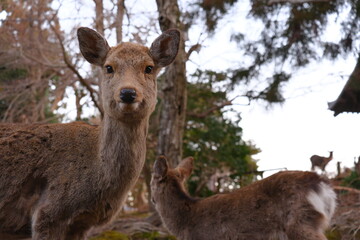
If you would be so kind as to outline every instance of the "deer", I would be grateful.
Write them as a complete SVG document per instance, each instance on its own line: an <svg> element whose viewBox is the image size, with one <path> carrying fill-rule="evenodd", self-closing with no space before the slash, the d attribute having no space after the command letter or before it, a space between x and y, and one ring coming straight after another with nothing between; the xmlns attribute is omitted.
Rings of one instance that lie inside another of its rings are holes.
<svg viewBox="0 0 360 240"><path fill-rule="evenodd" d="M174 168L169 168L167 160L164 156L160 156L154 163L151 183L152 201L166 228L180 240L214 240L218 239L239 240L325 240L324 231L328 226L336 206L336 195L328 180L313 172L291 171L281 171L266 178L228 193L216 194L206 198L192 198L186 190L184 183L191 175L194 159L190 157L184 159Z"/></svg>
<svg viewBox="0 0 360 240"><path fill-rule="evenodd" d="M330 153L329 157L325 157L317 155L314 155L310 157L311 165L311 170L314 171L316 166L320 168L324 173L325 169L325 168L329 162L333 159L333 151L328 152Z"/></svg>
<svg viewBox="0 0 360 240"><path fill-rule="evenodd" d="M97 32L87 27L80 27L77 31L80 50L84 58L91 64L101 67L103 76L101 83L101 97L104 115L99 125L95 126L79 122L51 124L0 124L0 240L9 234L27 236L34 240L84 240L87 232L93 227L108 223L117 215L126 198L128 193L138 178L145 160L147 135L150 115L154 110L157 100L157 86L156 77L160 69L172 63L177 54L181 36L179 30L173 29L165 31L152 43L150 48L138 44L126 42L110 47L105 38Z"/></svg>

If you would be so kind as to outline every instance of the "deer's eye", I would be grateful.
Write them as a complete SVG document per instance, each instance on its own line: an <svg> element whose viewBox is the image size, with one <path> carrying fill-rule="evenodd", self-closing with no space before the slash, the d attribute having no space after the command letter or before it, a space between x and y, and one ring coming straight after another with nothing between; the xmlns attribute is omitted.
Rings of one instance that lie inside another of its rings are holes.
<svg viewBox="0 0 360 240"><path fill-rule="evenodd" d="M109 72L109 74L114 72L113 68L111 67L113 66L107 65L105 67L108 74Z"/></svg>
<svg viewBox="0 0 360 240"><path fill-rule="evenodd" d="M146 66L145 71L146 74L148 74L152 73L153 67L154 66Z"/></svg>

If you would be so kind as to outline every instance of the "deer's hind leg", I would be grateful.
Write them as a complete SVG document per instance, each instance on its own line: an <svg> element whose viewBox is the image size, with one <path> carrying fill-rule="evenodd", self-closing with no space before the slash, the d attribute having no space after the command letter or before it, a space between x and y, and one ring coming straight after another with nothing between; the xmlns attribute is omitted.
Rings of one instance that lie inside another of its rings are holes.
<svg viewBox="0 0 360 240"><path fill-rule="evenodd" d="M56 214L56 209L54 209L54 206L47 205L36 209L33 215L32 222L32 240L68 240L65 238L67 230L67 225L65 221L60 221L58 216Z"/></svg>
<svg viewBox="0 0 360 240"><path fill-rule="evenodd" d="M85 234L89 228L88 226L84 227L78 225L74 225L77 226L73 229L75 230L70 230L67 232L66 239L77 240L81 240L85 239Z"/></svg>
<svg viewBox="0 0 360 240"><path fill-rule="evenodd" d="M95 221L96 219L90 214L86 213L82 213L75 218L74 219L73 223L69 226L68 231L66 237L66 239L77 240L81 240L85 239L86 233L92 226L97 225L97 221Z"/></svg>

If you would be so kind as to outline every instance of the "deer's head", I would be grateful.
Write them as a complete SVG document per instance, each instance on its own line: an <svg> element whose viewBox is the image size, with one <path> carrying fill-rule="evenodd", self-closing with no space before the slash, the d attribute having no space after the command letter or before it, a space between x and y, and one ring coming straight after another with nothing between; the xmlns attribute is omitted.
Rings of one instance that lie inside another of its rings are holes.
<svg viewBox="0 0 360 240"><path fill-rule="evenodd" d="M132 43L122 43L114 47L110 47L105 39L97 32L88 28L82 27L78 29L78 38L81 52L86 60L90 63L101 67L104 76L101 83L101 96L105 114L120 121L135 121L150 115L155 108L157 88L156 85L156 76L161 68L170 64L176 57L178 50L180 38L180 34L178 30L172 29L166 31L153 42L150 49L144 46Z"/></svg>
<svg viewBox="0 0 360 240"><path fill-rule="evenodd" d="M155 204L162 197L168 200L170 196L166 196L167 193L175 193L182 194L185 192L184 185L185 180L191 175L193 167L193 161L194 161L193 157L188 157L182 160L176 168L172 169L169 168L167 160L164 156L160 156L155 162L153 168L153 172L151 182L152 200Z"/></svg>

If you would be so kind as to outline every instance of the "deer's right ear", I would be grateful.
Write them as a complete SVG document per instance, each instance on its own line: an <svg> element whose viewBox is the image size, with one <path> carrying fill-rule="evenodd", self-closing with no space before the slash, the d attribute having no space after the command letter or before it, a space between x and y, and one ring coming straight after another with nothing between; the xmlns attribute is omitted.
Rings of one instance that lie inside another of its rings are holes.
<svg viewBox="0 0 360 240"><path fill-rule="evenodd" d="M194 162L194 158L192 157L188 157L184 159L178 164L177 168L181 174L184 178L188 178L191 174L193 169Z"/></svg>
<svg viewBox="0 0 360 240"><path fill-rule="evenodd" d="M155 40L152 44L150 48L150 52L153 59L156 65L160 67L164 67L170 64L175 58L178 52L180 40L180 35L181 37L179 30L175 29L170 29L166 31L165 31L157 38Z"/></svg>
<svg viewBox="0 0 360 240"><path fill-rule="evenodd" d="M95 65L102 66L105 62L106 57L108 52L110 48L106 40L97 32L89 28L85 27L81 27L77 30L77 34L81 53L88 62Z"/></svg>
<svg viewBox="0 0 360 240"><path fill-rule="evenodd" d="M168 166L167 159L163 156L161 156L155 161L153 169L154 171L154 177L162 179L166 174L168 170Z"/></svg>

